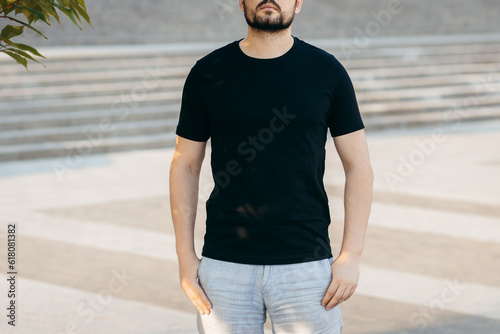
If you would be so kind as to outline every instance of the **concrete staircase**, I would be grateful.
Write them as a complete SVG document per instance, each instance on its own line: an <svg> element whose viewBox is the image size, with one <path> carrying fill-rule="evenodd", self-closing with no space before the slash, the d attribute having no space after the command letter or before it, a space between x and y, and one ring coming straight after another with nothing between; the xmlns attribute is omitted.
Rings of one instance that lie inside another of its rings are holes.
<svg viewBox="0 0 500 334"><path fill-rule="evenodd" d="M93 26L82 24L85 30L81 31L66 18L61 19L62 26L56 23L49 26L42 22L37 22L34 26L50 38L46 39L28 30L19 37L26 44L39 46L132 44L157 43L167 43L228 40L235 39L247 33L247 26L237 0L216 0L206 1L194 0L168 1L168 5L154 0L84 0ZM305 39L320 38L355 38L359 30L370 28L379 36L449 35L462 34L495 33L500 32L500 2L496 0L400 0L396 1L380 0L352 0L346 1L314 0L304 1L301 12L294 19L292 31ZM380 29L374 28L373 23L382 22Z"/></svg>
<svg viewBox="0 0 500 334"><path fill-rule="evenodd" d="M206 53L229 42L218 42L174 44L53 48L41 50L48 58L44 63L46 67L32 63L29 73L6 57L0 57L0 161L65 156L70 161L86 154L104 152L173 146L183 84L190 67ZM347 68L356 88L358 100L368 131L399 127L431 126L444 127L467 121L500 118L500 34L484 35L400 37L371 39L366 47L354 47L354 40L327 39L323 40L305 40L334 54Z"/></svg>

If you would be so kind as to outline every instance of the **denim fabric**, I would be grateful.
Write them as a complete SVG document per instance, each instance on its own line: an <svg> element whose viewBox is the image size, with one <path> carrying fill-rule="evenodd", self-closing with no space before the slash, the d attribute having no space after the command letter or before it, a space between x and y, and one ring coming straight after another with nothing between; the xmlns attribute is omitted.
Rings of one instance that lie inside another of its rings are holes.
<svg viewBox="0 0 500 334"><path fill-rule="evenodd" d="M320 304L332 280L332 272L331 265L333 258L291 264L265 265L244 264L218 260L202 256L198 272L198 281L212 305L211 313L203 315L197 312L197 327L200 334L257 334L264 333L263 326L268 312L275 334L341 334L343 326L340 305L336 306L328 311Z"/></svg>

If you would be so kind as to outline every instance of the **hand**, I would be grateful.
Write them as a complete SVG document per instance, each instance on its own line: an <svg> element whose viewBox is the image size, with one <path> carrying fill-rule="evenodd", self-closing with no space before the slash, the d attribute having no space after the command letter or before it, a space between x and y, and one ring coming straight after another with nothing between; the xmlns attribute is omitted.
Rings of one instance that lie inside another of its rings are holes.
<svg viewBox="0 0 500 334"><path fill-rule="evenodd" d="M354 292L358 284L359 278L359 257L345 253L341 253L337 259L331 264L332 270L332 280L328 289L321 303L322 306L326 306L327 311L350 298Z"/></svg>
<svg viewBox="0 0 500 334"><path fill-rule="evenodd" d="M191 301L199 311L202 314L210 314L212 306L205 293L198 282L198 270L201 260L194 253L186 256L179 257L179 263L180 283L182 288Z"/></svg>

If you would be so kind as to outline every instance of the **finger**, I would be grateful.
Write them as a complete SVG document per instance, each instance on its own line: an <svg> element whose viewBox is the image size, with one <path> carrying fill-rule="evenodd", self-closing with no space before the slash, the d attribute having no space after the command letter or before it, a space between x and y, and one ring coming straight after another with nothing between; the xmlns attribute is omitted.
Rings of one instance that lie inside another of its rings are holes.
<svg viewBox="0 0 500 334"><path fill-rule="evenodd" d="M354 285L350 290L348 296L345 298L346 300L350 298L354 293L357 287L357 285Z"/></svg>
<svg viewBox="0 0 500 334"><path fill-rule="evenodd" d="M321 305L324 306L328 303L335 294L339 286L339 284L333 281L332 281L323 299L322 300Z"/></svg>
<svg viewBox="0 0 500 334"><path fill-rule="evenodd" d="M199 283L198 281L197 284L197 289L199 293L199 299L205 308L207 314L210 314L210 310L212 307L212 305L205 292Z"/></svg>
<svg viewBox="0 0 500 334"><path fill-rule="evenodd" d="M200 302L203 306L204 307L207 314L210 314L210 311L212 307L212 305L205 293L203 291L199 294L198 298Z"/></svg>
<svg viewBox="0 0 500 334"><path fill-rule="evenodd" d="M327 311L334 307L338 305L344 293L346 288L344 286L340 286L335 293L333 297L329 302L326 307L326 309Z"/></svg>
<svg viewBox="0 0 500 334"><path fill-rule="evenodd" d="M345 301L350 297L351 293L351 289L350 287L346 287L346 288L339 302L339 304Z"/></svg>
<svg viewBox="0 0 500 334"><path fill-rule="evenodd" d="M205 314L209 314L209 309L211 308L211 304L208 299L200 285L197 282L193 284L186 288L186 293L194 305L198 309L200 313Z"/></svg>
<svg viewBox="0 0 500 334"><path fill-rule="evenodd" d="M204 314L210 314L210 311L212 307L211 303L201 287L200 286L198 291L197 292L197 300L199 304L200 304L204 311Z"/></svg>
<svg viewBox="0 0 500 334"><path fill-rule="evenodd" d="M201 314L204 314L204 308L200 301L196 293L193 289L194 288L186 288L186 290L185 291L188 297Z"/></svg>

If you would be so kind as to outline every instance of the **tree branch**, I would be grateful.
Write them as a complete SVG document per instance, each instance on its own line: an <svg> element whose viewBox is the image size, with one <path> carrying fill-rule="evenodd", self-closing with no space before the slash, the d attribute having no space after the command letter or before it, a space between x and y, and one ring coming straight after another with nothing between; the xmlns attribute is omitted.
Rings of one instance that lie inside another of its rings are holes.
<svg viewBox="0 0 500 334"><path fill-rule="evenodd" d="M14 7L15 4L21 0L15 0L13 3L7 6L0 11L0 15L1 14L6 10L12 7Z"/></svg>

